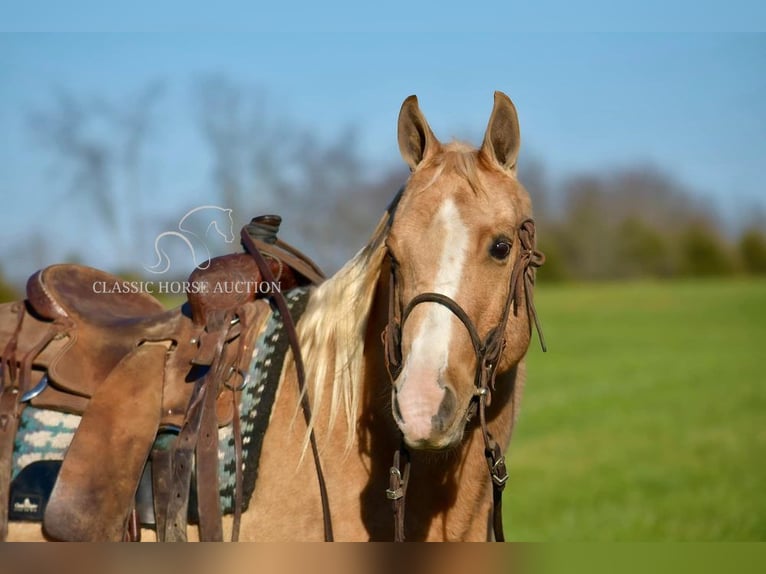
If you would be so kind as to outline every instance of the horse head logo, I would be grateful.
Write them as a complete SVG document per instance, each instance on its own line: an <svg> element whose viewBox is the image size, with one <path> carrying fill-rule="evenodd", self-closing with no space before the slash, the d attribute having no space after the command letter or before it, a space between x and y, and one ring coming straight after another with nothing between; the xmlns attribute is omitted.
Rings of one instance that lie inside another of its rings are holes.
<svg viewBox="0 0 766 574"><path fill-rule="evenodd" d="M212 205L205 205L189 210L180 220L176 230L162 232L155 238L154 247L156 262L150 266L143 266L146 271L156 274L162 274L168 271L171 265L171 258L161 246L173 236L181 241L188 249L196 268L205 269L210 265L211 253L206 240L213 233L218 235L227 243L233 243L235 239L234 224L232 214L233 210ZM192 231L192 227L205 230L202 234Z"/></svg>

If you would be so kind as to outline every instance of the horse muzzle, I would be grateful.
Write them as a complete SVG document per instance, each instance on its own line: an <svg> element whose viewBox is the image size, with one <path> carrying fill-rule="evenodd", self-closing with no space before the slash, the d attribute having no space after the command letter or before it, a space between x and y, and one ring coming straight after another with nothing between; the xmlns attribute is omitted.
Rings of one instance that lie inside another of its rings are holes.
<svg viewBox="0 0 766 574"><path fill-rule="evenodd" d="M457 395L450 385L433 381L427 383L410 379L394 385L392 393L392 411L394 419L402 434L404 442L411 448L421 450L447 450L457 445L462 438L465 420L460 414Z"/></svg>

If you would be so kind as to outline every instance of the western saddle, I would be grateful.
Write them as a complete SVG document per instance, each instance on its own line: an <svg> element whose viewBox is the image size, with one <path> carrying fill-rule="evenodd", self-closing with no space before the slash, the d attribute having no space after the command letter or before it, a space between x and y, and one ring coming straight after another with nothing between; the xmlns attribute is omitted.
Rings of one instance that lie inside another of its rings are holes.
<svg viewBox="0 0 766 574"><path fill-rule="evenodd" d="M255 219L241 231L246 252L218 257L195 269L189 278L186 303L168 311L150 293L93 288L124 284L120 278L96 269L72 264L52 265L33 274L27 283L26 300L0 305L0 353L2 376L0 391L0 541L7 535L9 490L13 445L21 412L27 404L82 415L82 419L65 456L45 510L43 524L46 534L56 539L100 541L134 539L140 535L135 510L136 492L147 462L151 459L156 525L159 540L185 540L192 468L196 474L200 539L222 539L218 484L218 427L232 423L238 435L238 398L251 361L255 336L268 316L269 298L281 297L279 291L321 282L324 277L318 266L276 237L281 219L277 216L264 216ZM178 433L169 449L152 448L159 432ZM277 278L280 289L263 289L264 279ZM222 284L249 287L232 289L221 288Z"/></svg>

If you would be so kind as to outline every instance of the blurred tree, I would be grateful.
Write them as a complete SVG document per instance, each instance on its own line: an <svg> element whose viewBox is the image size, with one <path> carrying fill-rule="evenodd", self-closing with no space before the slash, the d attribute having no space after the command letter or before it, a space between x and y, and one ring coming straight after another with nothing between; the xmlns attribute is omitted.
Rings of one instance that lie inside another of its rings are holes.
<svg viewBox="0 0 766 574"><path fill-rule="evenodd" d="M269 212L283 214L282 238L305 250L329 271L336 269L362 245L388 202L406 179L406 169L379 172L377 177L366 176L370 169L359 153L358 135L355 129L347 127L328 141L319 139L310 128L299 128L273 105L263 89L250 89L221 76L204 77L197 86L198 119L202 135L213 156L213 184L222 206L232 208L239 225L246 223L254 215Z"/></svg>
<svg viewBox="0 0 766 574"><path fill-rule="evenodd" d="M20 298L19 294L13 287L9 282L7 282L3 273L0 269L0 303L16 300Z"/></svg>
<svg viewBox="0 0 766 574"><path fill-rule="evenodd" d="M617 227L614 246L616 259L615 274L621 277L629 278L649 276L658 278L671 275L674 270L674 264L672 258L672 253L667 244L667 239L663 237L661 233L637 216L628 217Z"/></svg>
<svg viewBox="0 0 766 574"><path fill-rule="evenodd" d="M533 157L531 158L525 158L520 161L518 172L520 180L529 194L534 208L534 215L536 222L541 223L553 220L553 189L550 183L547 172L543 163L540 159Z"/></svg>
<svg viewBox="0 0 766 574"><path fill-rule="evenodd" d="M537 227L537 233L538 237L537 246L540 251L545 255L545 263L537 272L537 277L539 281L543 283L564 281L571 278L571 274L568 270L560 250L561 241L556 237L557 231L554 227L550 228L542 225Z"/></svg>
<svg viewBox="0 0 766 574"><path fill-rule="evenodd" d="M143 151L155 122L152 113L162 92L162 85L155 82L147 85L134 96L118 102L74 96L65 92L59 93L49 108L32 113L29 118L29 124L35 137L49 153L54 163L64 170L69 190L66 197L84 201L85 207L94 209L117 253L119 266L127 267L134 264L136 252L141 250L143 216L144 212L142 183Z"/></svg>
<svg viewBox="0 0 766 574"><path fill-rule="evenodd" d="M651 166L643 166L639 165L600 175L599 179L604 180L604 188L608 195L605 199L609 217L614 221L621 221L627 218L637 218L652 226L660 233L666 233L690 221L703 219L717 224L714 210L677 181L669 174Z"/></svg>
<svg viewBox="0 0 766 574"><path fill-rule="evenodd" d="M680 237L681 271L687 275L702 276L719 275L731 273L734 269L732 259L715 230L704 222L693 222L686 227Z"/></svg>
<svg viewBox="0 0 766 574"><path fill-rule="evenodd" d="M217 74L200 79L194 89L197 125L211 158L211 180L215 195L208 201L233 210L235 230L255 215L272 211L285 216L281 237L306 251L332 273L363 244L390 199L407 179L407 170L399 163L390 168L373 166L361 157L358 131L349 126L328 137L319 137L311 126L298 125L277 107L264 89L249 88ZM534 157L522 161L518 175L533 197L539 244L548 259L540 274L541 281L580 280L727 273L735 268L733 252L712 209L667 173L643 164L609 172L580 173L559 183L550 178L542 161ZM63 169L70 197L83 200L95 211L121 259L123 271L140 260L134 252L150 253L143 227L146 217L144 179L146 147L156 126L154 111L163 89L156 82L126 100L110 101L60 94L49 108L31 115L30 127L57 165ZM750 272L764 272L766 243L762 232L750 231L741 237L737 252L738 258Z"/></svg>
<svg viewBox="0 0 766 574"><path fill-rule="evenodd" d="M593 176L584 176L570 179L563 187L564 211L563 221L558 227L558 232L553 236L559 240L559 251L566 265L567 273L571 278L586 279L603 279L612 276L611 264L612 254L610 211L606 201L608 197L602 181Z"/></svg>
<svg viewBox="0 0 766 574"><path fill-rule="evenodd" d="M738 248L739 252L744 268L748 273L759 274L766 274L766 236L760 229L750 228L743 233L739 241Z"/></svg>
<svg viewBox="0 0 766 574"><path fill-rule="evenodd" d="M703 234L697 227L703 222L708 230L720 229L713 210L665 173L649 167L636 167L603 174L582 174L565 180L559 192L550 194L561 198L562 210L554 216L553 233L544 241L556 243L547 249L561 258L562 276L575 279L596 279L640 277L644 276L663 277L685 274L727 273L733 269L729 246L718 231Z"/></svg>

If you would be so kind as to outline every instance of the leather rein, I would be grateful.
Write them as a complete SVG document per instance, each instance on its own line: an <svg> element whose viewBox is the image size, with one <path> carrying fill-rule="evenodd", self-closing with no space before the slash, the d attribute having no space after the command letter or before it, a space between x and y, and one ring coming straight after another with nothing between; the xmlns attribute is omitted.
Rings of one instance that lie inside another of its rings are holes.
<svg viewBox="0 0 766 574"><path fill-rule="evenodd" d="M289 310L284 296L280 291L275 291L272 297L283 319L296 370L296 377L301 398L301 407L306 425L309 429L309 441L315 466L322 508L324 540L328 542L334 541L328 494L315 434L311 422L312 415L308 396L306 392L306 380L305 369L296 327ZM241 235L241 239L244 246L254 259L265 280L272 284L275 280L274 275L259 248L256 241L243 229ZM323 277L317 267L315 283L321 282Z"/></svg>
<svg viewBox="0 0 766 574"><path fill-rule="evenodd" d="M525 302L530 334L534 322L543 352L547 349L533 299L535 269L543 265L546 257L535 248L535 227L533 219L525 219L519 227L518 232L520 248L509 279L508 289L502 314L496 325L482 340L475 325L463 308L454 299L440 293L428 292L417 295L400 311L397 301L396 261L389 255L391 265L389 295L389 312L388 322L382 334L386 366L393 386L402 369L401 335L404 324L416 306L425 303L435 303L446 307L465 327L470 337L477 362L474 383L474 396L465 415L466 420L470 420L478 409L480 425L485 446L485 456L493 488L492 515L494 537L497 542L505 541L502 520L502 493L508 479L508 475L503 451L488 429L485 410L491 404L491 394L495 387L496 370L506 344L505 331L511 312L516 316L523 296ZM395 453L393 464L390 470L390 485L386 495L392 502L395 526L395 541L404 541L404 527L405 497L410 474L410 456L403 442Z"/></svg>

